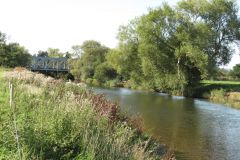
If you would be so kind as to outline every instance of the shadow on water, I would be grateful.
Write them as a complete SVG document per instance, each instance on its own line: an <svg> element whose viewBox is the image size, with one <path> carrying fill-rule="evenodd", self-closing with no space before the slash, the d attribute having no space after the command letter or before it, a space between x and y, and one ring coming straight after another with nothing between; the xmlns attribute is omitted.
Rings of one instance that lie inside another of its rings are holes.
<svg viewBox="0 0 240 160"><path fill-rule="evenodd" d="M94 92L105 94L108 99L119 102L121 109L129 115L140 115L143 119L145 127L147 132L155 137L162 143L166 144L175 151L178 159L183 159L206 160L215 159L222 160L227 159L231 160L240 159L240 115L240 111L234 109L200 100L174 96L170 96L165 94L136 91L125 89L103 89L95 88Z"/></svg>

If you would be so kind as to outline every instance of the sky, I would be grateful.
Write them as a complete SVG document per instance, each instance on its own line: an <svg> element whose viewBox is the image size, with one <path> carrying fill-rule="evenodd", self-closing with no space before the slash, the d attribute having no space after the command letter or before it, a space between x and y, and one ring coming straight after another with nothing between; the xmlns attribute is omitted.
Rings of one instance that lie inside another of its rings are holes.
<svg viewBox="0 0 240 160"><path fill-rule="evenodd" d="M32 55L33 54L40 50L47 50L47 48L58 48L63 52L70 51L73 45L79 45L86 40L95 40L111 48L117 47L117 40L116 38L119 26L122 25L127 24L130 20L147 12L149 8L154 8L161 5L164 1L162 0L0 0L1 7L0 8L0 31L7 34L9 42L17 42L26 47ZM178 0L171 0L167 2L171 5L175 5ZM240 61L240 56L235 56L233 64L237 63L236 60Z"/></svg>

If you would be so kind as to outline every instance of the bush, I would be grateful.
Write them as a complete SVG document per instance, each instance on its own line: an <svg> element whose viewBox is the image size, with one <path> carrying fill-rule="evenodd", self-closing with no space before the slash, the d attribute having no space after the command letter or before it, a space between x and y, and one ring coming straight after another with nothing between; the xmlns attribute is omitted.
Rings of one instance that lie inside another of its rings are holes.
<svg viewBox="0 0 240 160"><path fill-rule="evenodd" d="M112 68L106 63L101 63L103 64L98 65L95 71L94 78L96 78L96 80L102 84L109 80L115 79L117 76L117 75L116 71Z"/></svg>
<svg viewBox="0 0 240 160"><path fill-rule="evenodd" d="M210 100L215 102L222 103L224 104L226 101L226 97L225 99L226 93L226 91L222 89L218 89L220 90L215 90L211 91L210 96Z"/></svg>
<svg viewBox="0 0 240 160"><path fill-rule="evenodd" d="M87 84L90 85L92 84L93 80L92 78L87 78L86 81Z"/></svg>
<svg viewBox="0 0 240 160"><path fill-rule="evenodd" d="M100 82L96 79L93 79L92 84L94 86L100 86Z"/></svg>

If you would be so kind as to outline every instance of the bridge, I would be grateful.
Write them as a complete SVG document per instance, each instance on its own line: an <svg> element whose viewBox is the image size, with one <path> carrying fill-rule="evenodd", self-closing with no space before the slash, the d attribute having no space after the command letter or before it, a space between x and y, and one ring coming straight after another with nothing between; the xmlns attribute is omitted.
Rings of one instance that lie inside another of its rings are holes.
<svg viewBox="0 0 240 160"><path fill-rule="evenodd" d="M69 72L69 70L67 62L67 58L57 58L45 57L33 56L32 59L31 70L34 71L51 72Z"/></svg>

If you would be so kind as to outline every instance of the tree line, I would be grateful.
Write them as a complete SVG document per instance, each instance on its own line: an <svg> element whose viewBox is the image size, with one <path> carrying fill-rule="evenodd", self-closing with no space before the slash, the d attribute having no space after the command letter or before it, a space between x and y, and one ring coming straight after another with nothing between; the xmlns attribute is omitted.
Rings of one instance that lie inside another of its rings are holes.
<svg viewBox="0 0 240 160"><path fill-rule="evenodd" d="M179 2L175 7L170 6L165 2L159 7L154 9L150 9L148 13L132 20L126 25L120 26L118 34L119 43L117 48L109 49L96 42L91 41L87 41L81 46L82 52L81 58L75 63L73 72L79 79L86 80L87 82L96 84L104 82L123 82L125 86L135 88L152 89L169 93L191 95L194 90L202 79L209 78L217 72L220 65L225 65L231 60L231 56L234 52L232 45L236 40L240 40L240 29L239 31L240 21L236 1L224 0L184 0Z"/></svg>
<svg viewBox="0 0 240 160"><path fill-rule="evenodd" d="M63 55L69 58L69 63L72 73L77 80L85 82L89 84L111 86L122 86L141 89L150 89L174 94L178 94L191 96L197 86L202 79L211 78L219 72L219 66L227 64L231 60L231 56L234 52L233 43L240 39L240 20L236 1L228 0L182 0L175 6L171 6L166 3L157 8L151 9L145 14L132 20L126 25L120 26L117 37L119 42L117 48L111 49L94 40L89 40L80 45L76 45L72 47L72 51ZM62 56L57 49L50 49L47 51L39 51L38 56ZM235 66L235 71L239 68Z"/></svg>
<svg viewBox="0 0 240 160"><path fill-rule="evenodd" d="M6 34L0 32L0 66L8 67L12 67L21 66L25 67L29 65L31 61L31 56L28 51L24 47L17 43L7 43L6 40Z"/></svg>

